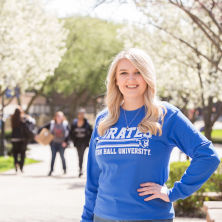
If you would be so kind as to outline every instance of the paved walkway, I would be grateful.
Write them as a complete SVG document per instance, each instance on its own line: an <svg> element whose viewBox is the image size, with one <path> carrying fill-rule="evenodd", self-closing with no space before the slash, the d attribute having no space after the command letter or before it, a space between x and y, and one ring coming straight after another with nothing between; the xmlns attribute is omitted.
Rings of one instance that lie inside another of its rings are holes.
<svg viewBox="0 0 222 222"><path fill-rule="evenodd" d="M57 156L55 164L55 171L52 177L46 177L49 169L50 155L50 150L48 146L41 146L36 144L32 145L29 145L30 151L26 153L28 157L40 160L43 162L30 165L24 167L24 175L16 175L13 169L0 175L0 222L69 222L81 221L80 220L84 203L84 188L86 176L86 167L88 148L85 153L83 169L85 174L80 178L78 178L78 164L77 153L74 148L69 148L66 150L65 155L67 162L67 175L62 175L62 170L60 158ZM174 222L186 221L195 222L206 221L200 219L180 218L176 218ZM176 148L171 155L171 161L178 160L179 156L179 152ZM218 148L220 155L222 158L222 148ZM181 154L181 159L185 159L185 155Z"/></svg>
<svg viewBox="0 0 222 222"><path fill-rule="evenodd" d="M37 164L28 165L24 167L24 175L15 175L14 170L8 172L0 175L0 222L30 222L28 221L37 222L72 222L79 221L84 203L84 194L85 174L82 178L78 178L78 165L77 154L75 149L68 148L65 153L68 168L67 171L67 175L62 175L62 168L60 159L58 153L55 164L55 172L51 178L47 176L49 170L50 154L50 150L48 146L30 145L31 150L26 155L35 159L42 160L42 162Z"/></svg>

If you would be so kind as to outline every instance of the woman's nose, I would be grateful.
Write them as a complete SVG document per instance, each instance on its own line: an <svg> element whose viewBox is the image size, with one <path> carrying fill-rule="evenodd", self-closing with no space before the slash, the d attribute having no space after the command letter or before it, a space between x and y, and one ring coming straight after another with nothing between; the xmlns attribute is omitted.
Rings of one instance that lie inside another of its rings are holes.
<svg viewBox="0 0 222 222"><path fill-rule="evenodd" d="M134 73L130 73L128 76L128 79L130 80L133 79L131 80L135 79L135 74Z"/></svg>

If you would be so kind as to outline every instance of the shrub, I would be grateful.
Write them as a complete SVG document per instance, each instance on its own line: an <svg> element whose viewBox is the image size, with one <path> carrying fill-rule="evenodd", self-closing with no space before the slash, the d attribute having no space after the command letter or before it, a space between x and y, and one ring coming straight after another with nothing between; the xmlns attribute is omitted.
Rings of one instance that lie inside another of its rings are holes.
<svg viewBox="0 0 222 222"><path fill-rule="evenodd" d="M12 130L11 132L11 130L7 130L6 132L5 130L5 139L7 140L11 139Z"/></svg>
<svg viewBox="0 0 222 222"><path fill-rule="evenodd" d="M203 212L201 210L204 201L209 200L222 200L222 197L220 192L222 191L222 164L220 164L218 168L214 174L206 181L200 189L190 196L183 200L182 199L178 200L174 203L175 211L175 212L177 216L196 216L200 217L205 216ZM167 186L172 188L175 181L179 181L185 171L190 164L190 160L185 162L172 162L170 165L170 170L169 179L167 182ZM211 196L209 192L215 192L218 194Z"/></svg>

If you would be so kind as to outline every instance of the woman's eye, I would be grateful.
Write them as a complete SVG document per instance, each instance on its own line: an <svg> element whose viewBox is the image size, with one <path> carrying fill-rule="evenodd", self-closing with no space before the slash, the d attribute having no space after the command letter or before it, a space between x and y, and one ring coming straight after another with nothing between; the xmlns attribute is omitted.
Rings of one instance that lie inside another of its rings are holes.
<svg viewBox="0 0 222 222"><path fill-rule="evenodd" d="M137 74L142 74L139 72L139 71L135 73Z"/></svg>
<svg viewBox="0 0 222 222"><path fill-rule="evenodd" d="M124 75L128 73L126 72L121 72L120 75Z"/></svg>

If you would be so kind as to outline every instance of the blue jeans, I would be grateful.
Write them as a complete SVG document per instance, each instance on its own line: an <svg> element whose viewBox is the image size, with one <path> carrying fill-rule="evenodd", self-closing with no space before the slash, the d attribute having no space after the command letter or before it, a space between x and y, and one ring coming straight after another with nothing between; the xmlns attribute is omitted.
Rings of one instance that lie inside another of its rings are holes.
<svg viewBox="0 0 222 222"><path fill-rule="evenodd" d="M63 169L65 172L66 168L66 162L64 157L64 153L65 149L63 148L61 143L52 142L51 145L52 156L51 163L51 167L50 171L53 172L55 159L56 157L56 153L59 152L60 154L60 155L62 162Z"/></svg>
<svg viewBox="0 0 222 222"><path fill-rule="evenodd" d="M94 214L93 221L94 222L173 222L173 219L161 219L145 220L114 220L102 218Z"/></svg>

